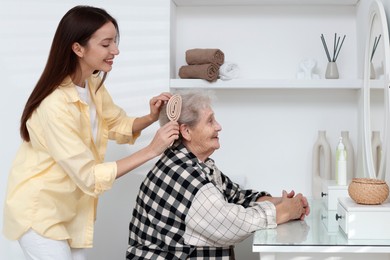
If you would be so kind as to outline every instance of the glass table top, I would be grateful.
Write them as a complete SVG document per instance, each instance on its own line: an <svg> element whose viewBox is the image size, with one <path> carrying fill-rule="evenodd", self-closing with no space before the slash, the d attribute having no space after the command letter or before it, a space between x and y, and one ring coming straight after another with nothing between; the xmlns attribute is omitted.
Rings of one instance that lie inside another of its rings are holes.
<svg viewBox="0 0 390 260"><path fill-rule="evenodd" d="M331 247L337 247L347 249L344 251L354 251L353 247L371 247L370 251L375 251L377 247L378 252L390 252L390 240L370 239L365 240L359 239L348 239L339 226L336 217L337 210L331 211L327 210L323 201L320 199L309 201L311 212L303 221L298 220L279 225L274 229L259 230L255 232L253 240L253 248L255 252L266 251L274 251L273 247L278 247L278 251L291 250L287 247L299 247L299 251L316 251Z"/></svg>

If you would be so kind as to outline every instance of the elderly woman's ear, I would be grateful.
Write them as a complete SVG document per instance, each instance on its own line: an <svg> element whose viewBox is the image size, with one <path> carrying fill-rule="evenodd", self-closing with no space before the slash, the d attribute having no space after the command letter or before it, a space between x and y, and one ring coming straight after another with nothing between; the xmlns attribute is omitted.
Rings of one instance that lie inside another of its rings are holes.
<svg viewBox="0 0 390 260"><path fill-rule="evenodd" d="M187 141L190 141L191 139L190 130L188 126L189 125L184 124L180 124L179 129L180 129L180 133L183 139Z"/></svg>

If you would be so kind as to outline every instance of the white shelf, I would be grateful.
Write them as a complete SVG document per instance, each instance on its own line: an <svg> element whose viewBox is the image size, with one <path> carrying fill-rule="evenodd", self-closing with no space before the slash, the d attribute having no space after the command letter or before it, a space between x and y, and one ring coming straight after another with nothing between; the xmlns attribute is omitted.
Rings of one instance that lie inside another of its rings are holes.
<svg viewBox="0 0 390 260"><path fill-rule="evenodd" d="M356 5L359 0L171 0L178 6L203 6L222 5L226 6L231 5Z"/></svg>
<svg viewBox="0 0 390 260"><path fill-rule="evenodd" d="M225 81L219 80L211 83L205 80L199 79L170 79L170 87L176 89L200 88L217 89L321 89L358 90L363 88L363 80L359 79L327 79L305 80L287 80L279 79L275 80L253 79L236 79ZM380 89L384 87L384 83L383 80L371 80L371 87L374 89Z"/></svg>
<svg viewBox="0 0 390 260"><path fill-rule="evenodd" d="M276 5L264 5L268 1L260 0L209 0L204 7L199 0L172 0L170 42L170 78L178 78L178 72L181 66L186 65L185 54L187 50L195 48L220 48L224 53L226 62L236 63L240 68L240 77L244 79L290 79L294 80L301 61L305 58L310 58L316 61L316 73L324 76L327 64L326 57L320 38L322 32L332 42L335 31L340 35L348 35L338 61L338 70L342 79L359 79L356 37L356 7L350 1L339 1L343 3L351 3L350 5L331 5L332 2L315 0L299 0L286 1L276 0Z"/></svg>

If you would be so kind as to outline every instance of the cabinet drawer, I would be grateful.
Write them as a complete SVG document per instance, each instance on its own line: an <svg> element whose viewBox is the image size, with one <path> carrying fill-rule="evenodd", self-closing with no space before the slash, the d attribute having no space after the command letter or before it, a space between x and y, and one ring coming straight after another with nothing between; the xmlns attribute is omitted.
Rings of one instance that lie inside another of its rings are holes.
<svg viewBox="0 0 390 260"><path fill-rule="evenodd" d="M341 229L346 235L348 239L390 239L390 202L388 201L380 205L361 205L356 203L350 198L340 198L337 210L337 220Z"/></svg>
<svg viewBox="0 0 390 260"><path fill-rule="evenodd" d="M324 180L322 184L322 189L321 196L328 210L332 211L333 210L337 210L338 200L339 197L347 197L349 196L348 191L348 186L344 185L337 185L335 180Z"/></svg>
<svg viewBox="0 0 390 260"><path fill-rule="evenodd" d="M337 209L337 210L335 218L339 225L341 229L342 229L345 234L348 234L348 223L347 219L348 215L346 209L339 203L338 202Z"/></svg>

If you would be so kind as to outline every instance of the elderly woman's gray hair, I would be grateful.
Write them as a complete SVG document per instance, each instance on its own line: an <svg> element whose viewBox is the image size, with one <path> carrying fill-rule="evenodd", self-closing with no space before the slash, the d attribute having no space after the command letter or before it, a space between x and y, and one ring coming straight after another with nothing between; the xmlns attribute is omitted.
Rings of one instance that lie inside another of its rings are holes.
<svg viewBox="0 0 390 260"><path fill-rule="evenodd" d="M185 124L191 127L195 126L199 120L200 111L206 108L211 107L211 103L214 97L211 91L201 90L181 90L183 91L178 91L171 94L180 94L182 101L182 106L180 116L178 120L178 124ZM161 126L162 126L169 122L169 120L166 111L167 106L165 103L161 110L159 117L159 122Z"/></svg>

